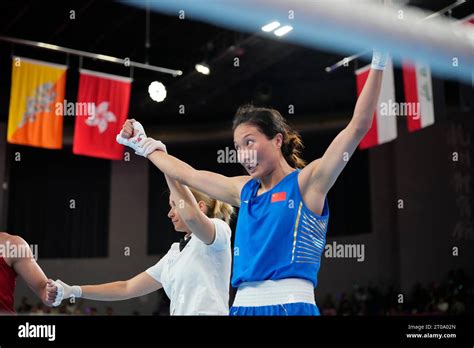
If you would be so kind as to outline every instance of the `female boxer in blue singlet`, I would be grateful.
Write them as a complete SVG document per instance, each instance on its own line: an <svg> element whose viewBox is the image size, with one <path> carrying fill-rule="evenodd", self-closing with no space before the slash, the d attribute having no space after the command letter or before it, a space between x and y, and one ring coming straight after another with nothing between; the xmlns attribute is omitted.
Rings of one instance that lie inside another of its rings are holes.
<svg viewBox="0 0 474 348"><path fill-rule="evenodd" d="M232 285L238 289L230 314L235 315L320 315L313 296L320 262L324 248L329 215L329 210L326 195L346 165L348 160L370 128L380 92L383 72L388 56L375 50L371 70L364 87L357 101L352 119L332 142L321 158L313 160L307 166L300 157L302 143L299 134L291 129L279 112L273 109L249 106L240 107L233 120L234 144L240 161L250 175L229 177L206 171L197 170L176 158L160 150L163 144L159 141L149 138L145 139L137 138L131 147L154 163L163 173L218 200L240 207L235 240Z"/></svg>

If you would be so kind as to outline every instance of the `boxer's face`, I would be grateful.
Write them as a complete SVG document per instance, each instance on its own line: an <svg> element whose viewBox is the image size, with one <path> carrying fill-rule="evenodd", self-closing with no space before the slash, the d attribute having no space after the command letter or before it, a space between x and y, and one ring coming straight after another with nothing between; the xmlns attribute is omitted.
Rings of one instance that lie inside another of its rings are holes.
<svg viewBox="0 0 474 348"><path fill-rule="evenodd" d="M234 145L236 150L237 150L239 161L253 178L260 178L270 174L274 169L276 163L278 163L281 155L281 144L282 136L279 132L273 139L269 139L258 127L250 123L242 123L234 130Z"/></svg>

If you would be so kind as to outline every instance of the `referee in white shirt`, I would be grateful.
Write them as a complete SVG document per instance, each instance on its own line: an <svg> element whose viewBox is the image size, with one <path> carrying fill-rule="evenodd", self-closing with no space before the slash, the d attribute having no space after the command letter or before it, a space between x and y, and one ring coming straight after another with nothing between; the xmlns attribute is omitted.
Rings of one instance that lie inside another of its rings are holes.
<svg viewBox="0 0 474 348"><path fill-rule="evenodd" d="M104 301L113 301L124 300L148 294L159 289L163 288L170 299L170 315L229 315L229 286L231 271L231 231L229 223L234 211L231 205L213 199L202 193L192 190L176 181L166 177L170 192L169 204L171 208L168 214L177 232L187 233L181 243L174 243L164 257L155 265L127 281L120 281L96 285L70 286L57 279L58 288L54 305L59 305L63 299L73 297ZM133 132L133 127L128 128L126 123L121 134L125 139L130 137Z"/></svg>

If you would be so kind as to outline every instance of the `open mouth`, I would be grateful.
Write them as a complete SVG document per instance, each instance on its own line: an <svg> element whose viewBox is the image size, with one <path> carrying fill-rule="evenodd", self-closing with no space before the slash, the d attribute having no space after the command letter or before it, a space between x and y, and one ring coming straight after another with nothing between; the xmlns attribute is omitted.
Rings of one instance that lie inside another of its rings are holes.
<svg viewBox="0 0 474 348"><path fill-rule="evenodd" d="M251 174L255 172L257 167L258 167L258 163L254 164L248 163L244 165L244 166L249 173Z"/></svg>

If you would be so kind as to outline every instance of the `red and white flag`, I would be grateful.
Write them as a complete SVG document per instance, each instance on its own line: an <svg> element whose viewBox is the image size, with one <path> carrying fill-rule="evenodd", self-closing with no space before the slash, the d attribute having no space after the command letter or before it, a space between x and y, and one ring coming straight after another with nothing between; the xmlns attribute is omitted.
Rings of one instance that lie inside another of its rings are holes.
<svg viewBox="0 0 474 348"><path fill-rule="evenodd" d="M368 132L359 145L359 149L365 149L389 142L397 137L397 123L396 116L393 112L395 104L395 92L393 66L390 60L388 61L384 72L380 95L374 115L372 125ZM368 77L370 69L370 64L364 67L356 70L357 93L359 96Z"/></svg>
<svg viewBox="0 0 474 348"><path fill-rule="evenodd" d="M432 81L430 67L424 64L416 63L404 62L402 66L403 74L405 100L404 109L406 113L407 121L408 130L411 132L424 128L433 124L435 120L434 110Z"/></svg>
<svg viewBox="0 0 474 348"><path fill-rule="evenodd" d="M124 146L116 143L116 136L120 131L128 115L132 79L118 76L95 72L81 69L80 72L79 89L76 107L76 117L73 148L74 154L117 160L123 159L124 151Z"/></svg>

